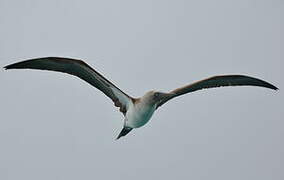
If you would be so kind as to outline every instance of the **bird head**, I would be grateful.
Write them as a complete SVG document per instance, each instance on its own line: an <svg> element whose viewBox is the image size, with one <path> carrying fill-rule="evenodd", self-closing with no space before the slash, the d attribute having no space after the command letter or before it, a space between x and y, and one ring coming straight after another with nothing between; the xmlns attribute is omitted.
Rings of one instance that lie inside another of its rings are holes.
<svg viewBox="0 0 284 180"><path fill-rule="evenodd" d="M146 93L143 97L147 102L154 105L154 104L158 104L159 102L165 98L168 98L174 95L171 93L165 93L157 91L150 91Z"/></svg>

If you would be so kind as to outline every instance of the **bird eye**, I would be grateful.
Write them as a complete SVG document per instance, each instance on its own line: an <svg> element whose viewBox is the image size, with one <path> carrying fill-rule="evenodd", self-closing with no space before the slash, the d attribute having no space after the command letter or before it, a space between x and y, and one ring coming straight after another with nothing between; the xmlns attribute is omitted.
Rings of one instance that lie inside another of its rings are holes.
<svg viewBox="0 0 284 180"><path fill-rule="evenodd" d="M159 97L159 93L157 92L155 92L154 95L154 97Z"/></svg>

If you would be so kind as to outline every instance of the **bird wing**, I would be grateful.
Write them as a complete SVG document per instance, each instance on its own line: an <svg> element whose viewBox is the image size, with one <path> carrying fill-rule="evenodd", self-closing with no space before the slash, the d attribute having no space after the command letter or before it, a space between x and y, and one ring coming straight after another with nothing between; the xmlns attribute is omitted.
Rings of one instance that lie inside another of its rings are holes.
<svg viewBox="0 0 284 180"><path fill-rule="evenodd" d="M209 88L213 88L225 86L256 86L268 88L275 90L279 89L278 88L271 84L265 81L256 78L243 75L221 75L219 76L215 76L199 81L196 82L174 90L170 92L173 95L166 97L168 98L163 99L158 103L157 108L162 105L169 100L175 97L188 93L203 89Z"/></svg>
<svg viewBox="0 0 284 180"><path fill-rule="evenodd" d="M44 70L55 71L70 74L78 77L83 80L84 80L93 86L100 90L106 95L114 102L115 106L119 107L121 112L125 115L128 108L129 103L133 98L128 95L121 90L104 77L83 61L74 59L57 57L43 57L45 58L40 58L23 61L9 65L8 65L3 68L8 69L33 69Z"/></svg>

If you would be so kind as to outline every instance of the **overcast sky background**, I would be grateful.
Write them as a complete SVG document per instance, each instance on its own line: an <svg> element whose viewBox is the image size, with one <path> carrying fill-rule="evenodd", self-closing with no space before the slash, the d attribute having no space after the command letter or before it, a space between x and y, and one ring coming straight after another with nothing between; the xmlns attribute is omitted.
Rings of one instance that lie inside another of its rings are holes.
<svg viewBox="0 0 284 180"><path fill-rule="evenodd" d="M111 101L98 90L77 78L60 73L28 70L0 71L1 92L0 97L0 180L41 180L114 179L135 180L158 179L231 180L284 180L284 147L283 143L284 131L283 91L284 87L283 39L283 22L284 0L215 0L193 1L145 0L141 1L129 0L106 0L102 1L86 0L0 0L0 66L35 57L54 56L81 58L104 75L124 91L135 97L143 95L146 91L154 89L167 91L213 75L224 74L245 74L264 79L281 89L277 92L265 88L249 87L220 88L200 91L172 100L156 112L149 123L117 141L114 140L121 130L123 123L123 117L113 105Z"/></svg>

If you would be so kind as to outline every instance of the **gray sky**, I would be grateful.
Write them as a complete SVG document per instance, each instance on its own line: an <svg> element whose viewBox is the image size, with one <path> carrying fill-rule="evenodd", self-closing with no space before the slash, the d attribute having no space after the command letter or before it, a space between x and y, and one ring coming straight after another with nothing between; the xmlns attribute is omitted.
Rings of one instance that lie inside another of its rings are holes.
<svg viewBox="0 0 284 180"><path fill-rule="evenodd" d="M129 0L81 1L67 0L0 0L0 66L31 58L47 56L63 56L83 59L130 95L137 97L152 89L167 91L210 76L220 74L245 74L264 79L281 88L278 92L262 88L249 87L222 88L200 91L171 101L158 110L147 125L134 131L118 141L114 140L122 128L123 116L102 93L79 79L64 74L30 70L0 71L1 92L0 97L1 118L0 123L0 179L10 180L41 180L114 179L137 180L152 179L243 180L280 180L284 179L283 106L284 73L283 68L283 19L284 3L280 0L215 0L193 1L145 0L141 1Z"/></svg>

